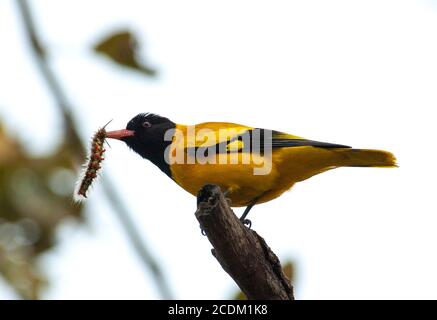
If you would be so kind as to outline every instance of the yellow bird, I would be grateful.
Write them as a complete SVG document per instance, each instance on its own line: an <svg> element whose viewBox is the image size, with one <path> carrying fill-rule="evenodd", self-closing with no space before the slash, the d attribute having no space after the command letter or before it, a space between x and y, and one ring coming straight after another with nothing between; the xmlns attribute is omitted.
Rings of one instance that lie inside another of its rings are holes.
<svg viewBox="0 0 437 320"><path fill-rule="evenodd" d="M315 141L276 131L250 127L233 123L209 122L190 126L177 124L166 118L153 114L148 113L137 115L128 122L126 129L108 132L107 137L121 140L142 157L148 159L185 190L196 196L200 188L206 184L214 184L219 186L231 201L231 206L236 207L247 206L241 218L244 223L250 224L246 217L253 206L276 198L289 189L296 183L328 170L340 167L396 167L395 158L390 152L378 150L356 149L343 145Z"/></svg>

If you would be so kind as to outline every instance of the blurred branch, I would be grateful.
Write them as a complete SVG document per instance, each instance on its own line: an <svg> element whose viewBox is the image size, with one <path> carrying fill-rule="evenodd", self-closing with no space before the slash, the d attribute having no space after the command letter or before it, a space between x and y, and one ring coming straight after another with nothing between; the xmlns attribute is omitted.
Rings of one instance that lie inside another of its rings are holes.
<svg viewBox="0 0 437 320"><path fill-rule="evenodd" d="M33 18L27 0L17 0L18 4L25 28L25 33L31 45L32 50L36 59L35 60L57 104L58 109L62 114L66 130L66 138L76 150L79 163L82 162L86 155L85 148L82 143L78 134L73 117L71 112L72 108L68 102L68 100L59 83L51 69L47 61L47 54L42 44L39 39Z"/></svg>
<svg viewBox="0 0 437 320"><path fill-rule="evenodd" d="M114 184L110 182L108 175L102 178L102 184L108 198L110 198L114 212L118 217L121 223L129 237L132 245L141 259L147 266L153 275L153 279L157 284L161 293L161 296L165 299L171 299L173 296L159 265L143 242L139 233L126 208L117 191L114 187Z"/></svg>
<svg viewBox="0 0 437 320"><path fill-rule="evenodd" d="M198 192L198 207L195 215L213 247L212 253L219 262L224 270L230 275L244 293L248 299L287 300L294 300L293 289L291 283L282 270L279 260L266 243L256 232L245 227L236 216L230 208L227 201L219 187L212 185L206 185Z"/></svg>
<svg viewBox="0 0 437 320"><path fill-rule="evenodd" d="M66 139L70 142L74 149L72 154L77 157L77 162L82 162L86 154L86 147L82 142L78 133L78 127L72 115L72 108L60 83L55 74L50 67L45 49L41 42L27 0L17 0L18 6L23 20L25 33L31 45L32 51L38 66L56 102L56 105L63 117L65 128ZM162 297L168 299L172 298L171 292L164 276L157 262L150 253L141 238L139 233L130 217L129 212L117 193L114 185L107 176L102 182L106 196L126 233L132 245L146 268L152 272L154 276L153 278Z"/></svg>

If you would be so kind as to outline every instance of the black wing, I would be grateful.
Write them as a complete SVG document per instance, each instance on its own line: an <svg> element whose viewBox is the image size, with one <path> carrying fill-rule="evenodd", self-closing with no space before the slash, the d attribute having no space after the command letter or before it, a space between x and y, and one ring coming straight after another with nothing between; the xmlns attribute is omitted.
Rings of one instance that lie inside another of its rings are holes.
<svg viewBox="0 0 437 320"><path fill-rule="evenodd" d="M255 128L230 138L215 145L205 147L201 146L191 148L187 148L189 153L196 152L213 152L217 154L220 153L243 152L250 152L257 151L262 152L267 148L275 149L275 148L298 147L308 146L322 148L352 148L349 146L338 144L309 140L277 131L265 129Z"/></svg>

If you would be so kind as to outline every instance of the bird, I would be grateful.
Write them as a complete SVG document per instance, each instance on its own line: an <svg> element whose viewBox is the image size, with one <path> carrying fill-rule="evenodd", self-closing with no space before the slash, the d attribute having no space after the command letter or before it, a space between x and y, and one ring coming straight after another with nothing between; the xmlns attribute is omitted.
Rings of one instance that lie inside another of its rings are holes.
<svg viewBox="0 0 437 320"><path fill-rule="evenodd" d="M131 149L142 157L150 161L182 188L195 196L202 187L207 184L218 185L229 200L232 207L246 207L240 220L250 227L252 222L246 218L253 206L273 200L281 195L295 184L318 174L340 167L396 167L396 157L391 153L383 150L355 149L345 145L311 140L279 131L252 127L234 123L220 122L208 122L192 125L177 124L165 117L152 113L140 113L129 121L125 129L106 132L106 138L121 140Z"/></svg>

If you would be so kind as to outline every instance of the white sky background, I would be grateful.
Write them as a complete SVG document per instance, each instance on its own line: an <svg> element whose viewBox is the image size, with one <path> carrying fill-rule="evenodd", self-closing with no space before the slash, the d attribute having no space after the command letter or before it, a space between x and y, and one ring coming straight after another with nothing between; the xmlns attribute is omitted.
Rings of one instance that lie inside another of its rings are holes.
<svg viewBox="0 0 437 320"><path fill-rule="evenodd" d="M297 262L296 297L300 299L357 298L437 298L437 237L436 172L437 42L437 5L435 1L125 1L46 0L31 2L43 37L52 51L53 67L60 76L82 125L82 134L85 139L112 117L111 129L123 128L128 120L140 112L156 112L184 124L208 121L231 121L258 127L272 128L317 140L347 144L355 147L384 149L395 152L400 169L342 168L311 178L276 200L254 208L250 215L253 225L283 261L289 257ZM230 298L235 286L210 253L210 243L201 235L195 216L195 198L185 192L152 165L127 149L122 143L112 141L103 172L117 177L119 188L148 244L160 260L178 298ZM51 286L43 298L159 298L156 289L129 245L97 186L88 200L87 226L65 225L59 233L60 245L41 261L50 276ZM62 124L55 111L52 99L39 76L22 35L22 29L14 1L0 1L0 116L7 120L8 128L20 136L35 153L48 152L56 145ZM141 35L146 59L159 70L159 79L153 80L115 66L89 49L94 43L113 29L126 26ZM0 285L0 298L14 298L13 293L4 285Z"/></svg>

